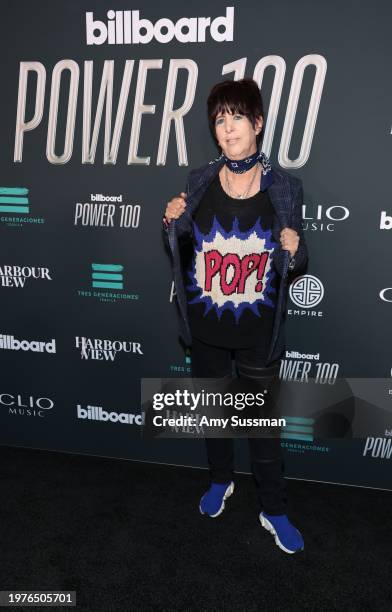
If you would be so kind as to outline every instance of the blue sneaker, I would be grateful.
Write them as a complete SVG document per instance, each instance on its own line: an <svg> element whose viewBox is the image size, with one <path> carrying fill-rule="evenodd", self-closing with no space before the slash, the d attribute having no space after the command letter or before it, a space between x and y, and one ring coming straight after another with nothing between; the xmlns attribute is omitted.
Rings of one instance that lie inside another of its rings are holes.
<svg viewBox="0 0 392 612"><path fill-rule="evenodd" d="M300 551L304 549L304 541L301 534L289 521L287 515L268 515L262 512L261 512L259 516L261 525L274 536L275 542L280 549L287 553L292 554Z"/></svg>
<svg viewBox="0 0 392 612"><path fill-rule="evenodd" d="M234 490L234 482L224 484L212 483L208 491L201 498L199 507L201 514L207 514L211 517L214 518L220 515L223 511L225 507L225 500L230 496L231 496Z"/></svg>

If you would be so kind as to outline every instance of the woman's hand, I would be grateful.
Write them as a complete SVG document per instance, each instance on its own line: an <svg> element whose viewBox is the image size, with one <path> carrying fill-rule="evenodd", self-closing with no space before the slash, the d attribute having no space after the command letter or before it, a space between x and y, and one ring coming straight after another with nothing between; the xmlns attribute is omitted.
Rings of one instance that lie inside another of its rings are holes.
<svg viewBox="0 0 392 612"><path fill-rule="evenodd" d="M167 205L165 213L165 218L168 224L173 219L177 219L184 213L186 206L185 197L186 199L187 194L181 191L180 196L173 198Z"/></svg>
<svg viewBox="0 0 392 612"><path fill-rule="evenodd" d="M284 228L280 234L280 239L281 245L283 250L286 250L290 252L291 257L293 257L298 249L299 241L299 237L298 233L294 230L290 228Z"/></svg>

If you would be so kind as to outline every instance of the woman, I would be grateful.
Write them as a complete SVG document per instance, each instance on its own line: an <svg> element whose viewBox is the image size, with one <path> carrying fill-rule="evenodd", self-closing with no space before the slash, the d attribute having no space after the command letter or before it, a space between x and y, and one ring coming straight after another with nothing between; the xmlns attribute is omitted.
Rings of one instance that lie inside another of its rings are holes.
<svg viewBox="0 0 392 612"><path fill-rule="evenodd" d="M224 380L231 376L234 357L239 377L263 384L266 374L278 376L279 361L284 350L284 324L289 274L298 273L306 264L307 252L301 225L302 186L300 180L277 168L272 168L267 158L259 149L263 125L263 108L259 88L253 79L219 82L211 90L207 103L210 129L221 152L220 157L196 170L190 171L186 190L167 204L164 219L164 229L172 253L174 277L180 316L180 334L186 345L192 347L192 375L196 378L212 378ZM289 521L286 514L287 503L279 438L249 438L250 456L262 510L259 516L261 524L274 535L276 544L287 553L297 553L304 545L302 535ZM226 499L234 492L233 473L233 439L210 439L206 440L211 482L210 487L200 500L200 511L212 517L218 516L224 509ZM192 245L193 257L187 272L188 283L185 288L180 246L187 242Z"/></svg>

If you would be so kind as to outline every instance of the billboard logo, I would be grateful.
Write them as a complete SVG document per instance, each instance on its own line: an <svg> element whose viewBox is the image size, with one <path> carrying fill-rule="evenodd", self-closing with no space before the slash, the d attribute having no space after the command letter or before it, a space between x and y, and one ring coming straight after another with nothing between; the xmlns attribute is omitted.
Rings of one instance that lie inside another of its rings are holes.
<svg viewBox="0 0 392 612"><path fill-rule="evenodd" d="M281 438L291 440L300 440L308 442L314 442L314 418L294 417L285 416L286 424L284 428L281 433Z"/></svg>
<svg viewBox="0 0 392 612"><path fill-rule="evenodd" d="M29 191L27 188L17 187L0 187L0 212L13 213L29 213L29 201L27 196Z"/></svg>
<svg viewBox="0 0 392 612"><path fill-rule="evenodd" d="M321 301L324 295L324 288L322 283L317 277L310 275L304 275L299 277L291 284L289 292L290 298L298 307L307 308L311 308L317 306Z"/></svg>
<svg viewBox="0 0 392 612"><path fill-rule="evenodd" d="M98 406L92 406L88 405L87 408L82 408L82 405L77 405L77 418L80 419L95 420L104 422L108 422L133 425L143 425L144 421L144 417L143 414L119 413L113 411L109 412Z"/></svg>
<svg viewBox="0 0 392 612"><path fill-rule="evenodd" d="M123 290L123 266L114 264L102 264L92 263L92 284L93 288L97 288L118 289Z"/></svg>
<svg viewBox="0 0 392 612"><path fill-rule="evenodd" d="M117 196L107 196L100 194L90 194L90 202L77 202L75 208L74 221L74 225L86 227L86 226L97 227L113 227L118 226L122 228L138 228L140 224L141 206L138 204L131 204L123 203L123 198L122 194Z"/></svg>
<svg viewBox="0 0 392 612"><path fill-rule="evenodd" d="M211 17L195 17L191 18L181 17L175 24L171 19L162 18L153 23L147 19L141 19L139 10L116 11L112 10L107 10L107 23L94 19L93 12L86 12L86 45L100 45L107 43L111 45L138 44L147 44L154 40L160 43L170 43L174 38L179 42L183 43L196 42L206 42L206 36L208 29L212 39L217 42L233 41L234 19L234 7L226 7L226 15L211 19Z"/></svg>
<svg viewBox="0 0 392 612"><path fill-rule="evenodd" d="M287 351L286 349L285 356L286 358L293 359L299 359L314 360L319 361L320 357L320 353L315 354L311 354L303 353L305 354L300 353L297 351Z"/></svg>
<svg viewBox="0 0 392 612"><path fill-rule="evenodd" d="M14 336L0 334L0 349L10 350L14 350L18 351L20 350L24 351L56 353L56 345L55 338L48 342L38 341L17 340Z"/></svg>
<svg viewBox="0 0 392 612"><path fill-rule="evenodd" d="M382 211L381 214L380 225L380 229L388 229L386 230L392 229L392 216L390 216L386 214L386 211Z"/></svg>

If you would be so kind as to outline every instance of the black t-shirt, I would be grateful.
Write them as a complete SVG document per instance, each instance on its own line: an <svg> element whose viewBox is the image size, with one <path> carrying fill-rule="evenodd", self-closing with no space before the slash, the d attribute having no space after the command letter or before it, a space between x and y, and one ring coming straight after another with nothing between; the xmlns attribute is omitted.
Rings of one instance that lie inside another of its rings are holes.
<svg viewBox="0 0 392 612"><path fill-rule="evenodd" d="M277 244L272 235L272 227L274 211L267 191L260 191L252 197L241 200L232 198L225 192L218 174L203 196L193 218L194 249L192 262L187 272L186 286L190 327L193 336L207 343L228 348L243 348L263 345L267 348L270 343L279 279L273 265L272 254Z"/></svg>

